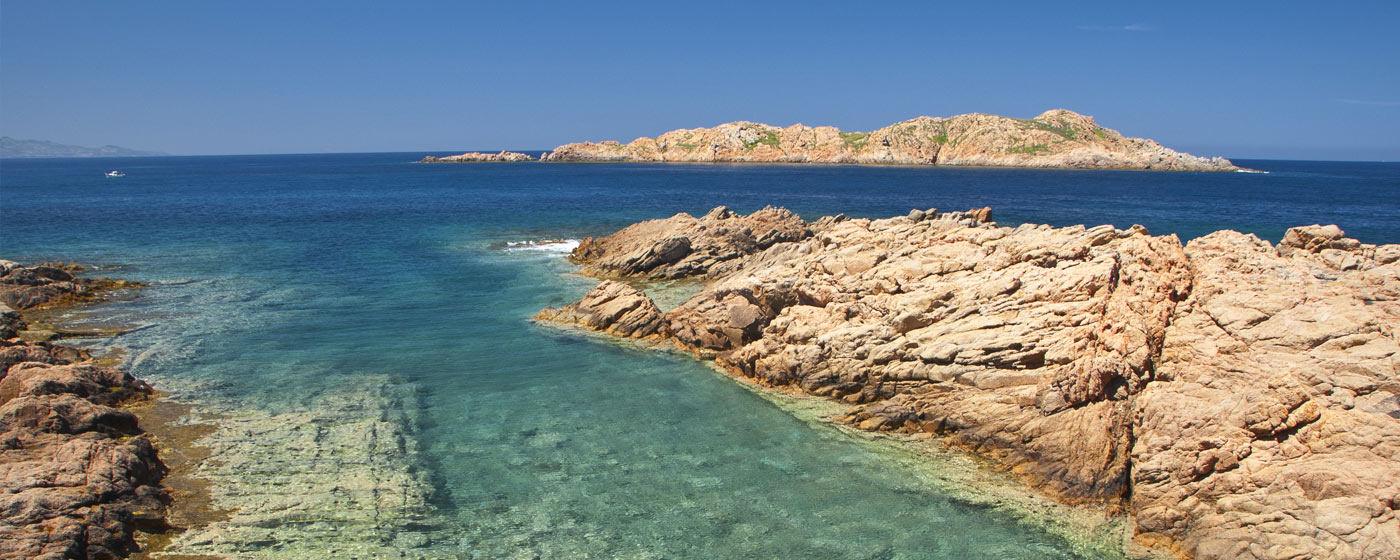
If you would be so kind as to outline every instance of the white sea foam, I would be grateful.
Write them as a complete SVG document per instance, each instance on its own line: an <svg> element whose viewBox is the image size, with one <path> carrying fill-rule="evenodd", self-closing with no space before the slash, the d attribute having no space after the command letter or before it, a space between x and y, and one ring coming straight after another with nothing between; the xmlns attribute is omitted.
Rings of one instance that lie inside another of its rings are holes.
<svg viewBox="0 0 1400 560"><path fill-rule="evenodd" d="M550 253L567 254L573 251L580 244L580 240L574 239L548 239L546 240L531 240L512 242L507 243L504 250L509 251L537 251Z"/></svg>

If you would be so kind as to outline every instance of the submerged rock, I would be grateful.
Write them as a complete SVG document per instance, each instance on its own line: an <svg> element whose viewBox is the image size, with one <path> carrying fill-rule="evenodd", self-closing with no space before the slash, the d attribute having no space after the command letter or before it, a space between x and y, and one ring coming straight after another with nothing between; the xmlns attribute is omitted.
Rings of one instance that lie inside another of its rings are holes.
<svg viewBox="0 0 1400 560"><path fill-rule="evenodd" d="M1125 137L1115 131L1099 126L1091 117L1064 110L1051 110L1029 120L982 114L965 114L949 118L919 117L870 132L844 132L829 126L810 127L798 124L783 128L743 120L707 128L675 130L653 138L639 138L625 145L615 141L571 143L559 147L540 159L548 161L742 162L825 163L986 166L1187 171L1235 171L1239 169L1224 158L1203 158L1170 150L1151 140Z"/></svg>
<svg viewBox="0 0 1400 560"><path fill-rule="evenodd" d="M1184 247L1175 236L1151 236L1144 228L995 226L985 210L967 213L921 211L883 220L824 218L805 226L810 233L699 268L625 266L696 226L689 216L639 224L588 244L605 250L574 256L588 273L668 278L683 271L710 277L708 288L664 315L667 335L680 347L710 356L732 374L852 404L843 421L867 430L938 433L948 443L991 457L1064 501L1104 503L1132 514L1137 542L1200 558L1376 558L1400 555L1400 379L1395 331L1400 325L1400 245L1370 246L1345 237L1336 226L1293 228L1278 247L1237 232L1215 232ZM608 321L571 321L607 332Z"/></svg>
<svg viewBox="0 0 1400 560"><path fill-rule="evenodd" d="M298 558L453 558L457 555L440 552L458 538L434 520L430 496L432 488L426 476L416 468L418 447L409 415L420 409L413 386L395 382L383 376L346 376L337 389L307 394L302 404L290 410L273 411L238 408L218 408L216 428L195 443L209 452L209 459L196 464L192 477L208 482L209 507L228 513L225 518L186 530L161 551L161 555L261 559Z"/></svg>

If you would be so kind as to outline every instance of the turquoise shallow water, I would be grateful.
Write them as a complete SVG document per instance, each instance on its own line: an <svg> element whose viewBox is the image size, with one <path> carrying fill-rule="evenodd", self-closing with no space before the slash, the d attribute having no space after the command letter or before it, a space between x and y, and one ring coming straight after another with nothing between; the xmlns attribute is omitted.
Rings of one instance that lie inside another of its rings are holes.
<svg viewBox="0 0 1400 560"><path fill-rule="evenodd" d="M300 512L260 523L271 536L256 542L208 544L268 557L294 557L304 528L313 525L343 541L366 540L359 557L728 558L1080 558L1106 555L1070 531L1046 530L1045 521L949 487L946 475L897 450L810 423L686 357L649 351L534 325L527 320L541 307L571 302L592 286L556 253L515 244L605 233L634 221L726 204L743 213L774 203L813 217L830 213L872 216L903 214L910 208L993 206L1001 222L1145 224L1156 233L1176 232L1187 238L1226 226L1277 239L1290 224L1335 223L1367 242L1400 242L1400 164L1245 162L1275 172L1268 175L843 167L604 165L412 165L413 154L0 161L0 257L19 260L64 259L99 265L105 274L153 283L138 297L103 310L117 321L149 328L95 344L127 347L129 367L179 398L227 414L280 414L274 422L359 429L361 418L403 428L381 472L377 489L418 487L427 503L410 514L389 508L365 519ZM266 467L227 480L251 484L282 469L326 473L297 484L336 486L368 468L366 458L323 457L279 463L274 452ZM127 178L106 180L100 172L118 166ZM973 469L969 462L940 465L944 471ZM285 457L309 453L286 443Z"/></svg>

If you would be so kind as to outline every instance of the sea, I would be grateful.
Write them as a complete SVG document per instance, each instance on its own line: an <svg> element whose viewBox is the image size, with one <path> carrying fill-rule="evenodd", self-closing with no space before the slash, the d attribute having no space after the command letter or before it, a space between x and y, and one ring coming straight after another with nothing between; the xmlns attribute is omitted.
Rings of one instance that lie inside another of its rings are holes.
<svg viewBox="0 0 1400 560"><path fill-rule="evenodd" d="M597 282L577 274L564 255L583 237L605 235L636 221L705 212L721 204L744 214L773 204L804 216L890 217L918 209L962 210L990 206L998 223L1145 225L1153 234L1175 234L1185 241L1219 229L1237 229L1276 243L1290 226L1333 223L1364 243L1400 243L1400 163L1240 160L1235 163L1268 173L1203 173L856 166L584 163L416 164L422 153L0 160L0 258L23 262L70 261L90 266L93 274L140 281L148 286L70 318L125 328L125 334L72 341L118 355L128 370L190 409L181 422L213 426L201 444L210 454L197 473L210 481L200 505L224 512L218 521L175 537L167 551L253 558L610 558L1035 559L1118 558L1126 554L1123 520L1057 506L976 459L926 443L857 433L829 422L839 405L755 390L718 373L697 359L532 323L536 311L576 300Z"/></svg>

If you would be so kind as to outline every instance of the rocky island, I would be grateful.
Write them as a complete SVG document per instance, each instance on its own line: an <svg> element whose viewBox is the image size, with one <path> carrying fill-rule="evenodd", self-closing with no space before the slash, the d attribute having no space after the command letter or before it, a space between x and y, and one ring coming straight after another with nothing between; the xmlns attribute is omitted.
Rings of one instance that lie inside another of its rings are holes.
<svg viewBox="0 0 1400 560"><path fill-rule="evenodd" d="M924 165L1187 171L1240 171L1226 158L1203 158L1170 150L1151 140L1127 137L1097 124L1092 117L1065 110L1051 110L1031 119L1018 119L986 114L966 114L948 118L919 117L869 132L846 132L830 126L809 127L799 123L785 128L744 121L729 123L710 128L674 130L654 138L639 138L626 144L613 141L564 144L542 157L542 161L729 162Z"/></svg>
<svg viewBox="0 0 1400 560"><path fill-rule="evenodd" d="M468 152L462 154L442 157L426 156L417 163L462 163L485 162L512 162L535 161L534 157L523 153L502 151L498 153Z"/></svg>
<svg viewBox="0 0 1400 560"><path fill-rule="evenodd" d="M98 364L87 351L49 342L52 331L30 331L18 309L25 310L92 300L106 290L132 286L126 282L76 277L74 266L49 264L28 267L0 260L0 482L0 558L66 559L123 557L137 549L136 530L162 531L169 494L159 484L167 470L134 414L121 406L148 398L154 393L148 385L119 370Z"/></svg>
<svg viewBox="0 0 1400 560"><path fill-rule="evenodd" d="M1182 556L1205 559L1400 558L1400 263L1400 245L1368 245L1348 238L1335 226L1295 227L1276 245L1247 234L1222 230L1184 244L1175 235L1153 236L1145 228L997 226L987 209L965 212L919 210L889 219L824 218L809 222L783 209L767 208L746 216L719 207L699 219L686 214L635 224L607 237L585 240L570 256L587 274L607 279L576 304L542 310L536 319L675 346L714 363L730 375L781 390L834 399L850 406L838 420L866 430L915 434L989 458L1051 496L1127 514L1134 543ZM636 285L680 277L704 278L707 287L680 306L664 312Z"/></svg>

